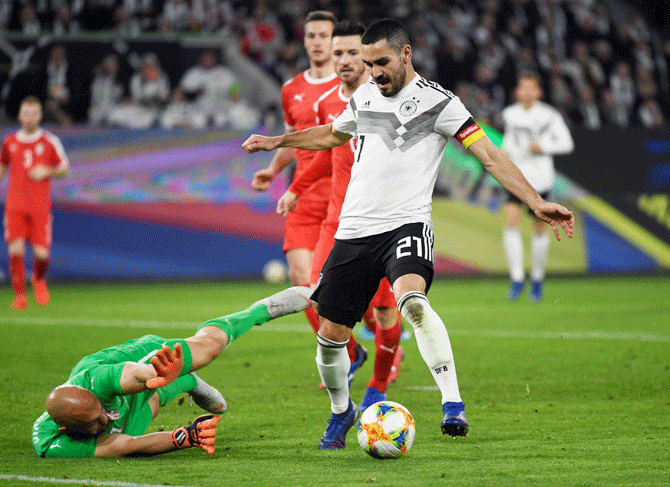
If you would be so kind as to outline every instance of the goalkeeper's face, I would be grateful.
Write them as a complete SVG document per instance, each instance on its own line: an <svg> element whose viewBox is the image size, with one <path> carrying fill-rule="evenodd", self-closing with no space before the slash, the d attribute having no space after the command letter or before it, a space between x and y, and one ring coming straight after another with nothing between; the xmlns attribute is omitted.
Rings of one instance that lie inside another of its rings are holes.
<svg viewBox="0 0 670 487"><path fill-rule="evenodd" d="M53 390L47 398L46 407L48 413L61 431L78 436L95 436L105 431L108 425L109 419L99 399L92 392L77 386L60 386Z"/></svg>
<svg viewBox="0 0 670 487"><path fill-rule="evenodd" d="M66 432L81 436L96 436L102 433L106 430L109 420L102 406L99 402L98 407L87 411L78 411L68 418L63 418L61 426L61 429Z"/></svg>

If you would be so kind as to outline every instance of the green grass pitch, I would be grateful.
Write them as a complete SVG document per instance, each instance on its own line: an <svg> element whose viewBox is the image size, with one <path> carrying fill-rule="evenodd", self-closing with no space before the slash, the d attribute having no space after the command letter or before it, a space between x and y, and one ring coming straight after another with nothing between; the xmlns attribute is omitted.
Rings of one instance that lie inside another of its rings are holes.
<svg viewBox="0 0 670 487"><path fill-rule="evenodd" d="M11 292L7 285L0 290L0 449L0 485L19 486L64 485L295 486L670 486L670 278L601 277L581 279L549 279L543 303L531 304L525 295L516 304L504 300L505 280L437 280L428 296L449 329L461 390L471 428L467 438L451 439L440 434L440 396L413 340L403 344L407 356L399 379L389 387L389 398L406 406L416 418L417 434L413 448L398 460L376 461L361 451L352 430L345 451L319 451L316 447L330 413L327 394L316 387L319 381L315 363L315 338L302 315L289 316L248 332L199 374L222 391L230 406L218 426L217 451L212 458L197 448L145 459L38 460L30 444L32 422L41 414L48 391L65 380L74 365L83 355L151 332L166 337L187 337L204 320L239 310L282 287L253 282L150 284L52 284L52 303L43 310L32 301L27 312L10 313ZM201 410L179 399L165 407L148 430L171 429L190 422ZM373 367L370 359L358 373L351 390L354 401L360 401ZM372 353L373 343L363 342Z"/></svg>

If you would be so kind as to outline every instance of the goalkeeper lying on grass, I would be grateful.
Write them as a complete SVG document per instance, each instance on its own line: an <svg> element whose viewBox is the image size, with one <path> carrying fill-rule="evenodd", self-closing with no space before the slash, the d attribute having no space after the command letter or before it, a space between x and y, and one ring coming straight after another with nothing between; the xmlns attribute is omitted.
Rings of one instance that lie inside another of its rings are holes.
<svg viewBox="0 0 670 487"><path fill-rule="evenodd" d="M207 384L192 372L210 363L226 346L253 327L278 317L304 310L313 304L309 299L312 290L306 287L292 287L255 303L244 311L208 321L201 325L194 336L186 339L164 339L154 335L147 335L84 357L75 367L66 383L52 390L46 399L46 412L33 424L32 445L40 457L114 457L130 455L152 455L192 447L200 447L212 456L215 449L216 425L227 406L224 398L215 388ZM212 414L200 416L190 425L181 427L170 432L144 433L160 408L183 392L188 392L199 406Z"/></svg>

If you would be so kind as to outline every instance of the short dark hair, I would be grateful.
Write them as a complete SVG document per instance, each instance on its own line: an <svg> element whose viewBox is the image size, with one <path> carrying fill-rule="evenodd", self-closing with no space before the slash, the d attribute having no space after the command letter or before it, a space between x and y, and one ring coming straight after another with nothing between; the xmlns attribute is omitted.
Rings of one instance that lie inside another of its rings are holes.
<svg viewBox="0 0 670 487"><path fill-rule="evenodd" d="M335 25L332 35L332 37L360 36L362 37L366 30L364 25L358 22L352 22L348 20L343 20Z"/></svg>
<svg viewBox="0 0 670 487"><path fill-rule="evenodd" d="M541 88L542 84L542 79L540 75L536 72L528 70L523 70L518 76L518 81L519 81L523 79L527 79L534 80Z"/></svg>
<svg viewBox="0 0 670 487"><path fill-rule="evenodd" d="M331 12L323 10L317 10L315 11L309 12L305 20L305 24L314 21L330 21L333 25L337 24L337 19L335 15Z"/></svg>
<svg viewBox="0 0 670 487"><path fill-rule="evenodd" d="M25 104L37 104L41 106L42 104L40 99L35 96L32 95L24 97L19 105L21 106Z"/></svg>
<svg viewBox="0 0 670 487"><path fill-rule="evenodd" d="M410 41L407 31L401 23L393 19L386 18L377 21L370 25L365 32L362 38L362 44L366 45L373 44L382 40L386 40L389 46L395 51L399 53L404 45L409 45Z"/></svg>

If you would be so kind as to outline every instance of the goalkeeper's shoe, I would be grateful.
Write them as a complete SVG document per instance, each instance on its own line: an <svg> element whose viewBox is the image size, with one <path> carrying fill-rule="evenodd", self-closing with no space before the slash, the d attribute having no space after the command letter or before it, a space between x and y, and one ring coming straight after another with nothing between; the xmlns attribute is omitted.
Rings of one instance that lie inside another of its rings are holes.
<svg viewBox="0 0 670 487"><path fill-rule="evenodd" d="M352 428L358 419L359 413L358 409L350 398L348 408L344 413L338 414L333 413L331 417L328 421L328 426L318 446L319 449L341 449L345 448L345 440L347 432Z"/></svg>
<svg viewBox="0 0 670 487"><path fill-rule="evenodd" d="M458 436L466 436L469 429L469 425L466 419L463 402L445 402L442 406L444 416L441 425L442 434L447 434L453 437Z"/></svg>
<svg viewBox="0 0 670 487"><path fill-rule="evenodd" d="M314 304L310 299L313 290L305 286L295 286L277 293L254 303L252 306L261 305L266 306L268 313L272 319L305 310Z"/></svg>
<svg viewBox="0 0 670 487"><path fill-rule="evenodd" d="M228 407L225 399L217 389L208 384L193 372L189 373L196 379L196 388L189 392L190 396L199 407L211 413L220 414L226 412Z"/></svg>
<svg viewBox="0 0 670 487"><path fill-rule="evenodd" d="M10 305L10 309L13 311L20 311L26 309L27 309L28 305L27 299L25 294L20 294L22 295L17 295Z"/></svg>
<svg viewBox="0 0 670 487"><path fill-rule="evenodd" d="M215 448L216 425L221 417L210 414L200 416L189 426L183 426L172 431L172 440L175 447L179 449L198 447L204 449L208 454L213 455Z"/></svg>

